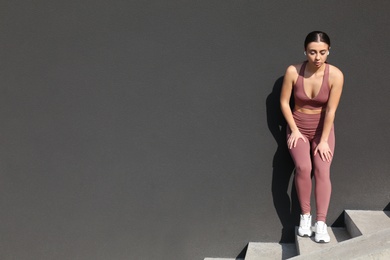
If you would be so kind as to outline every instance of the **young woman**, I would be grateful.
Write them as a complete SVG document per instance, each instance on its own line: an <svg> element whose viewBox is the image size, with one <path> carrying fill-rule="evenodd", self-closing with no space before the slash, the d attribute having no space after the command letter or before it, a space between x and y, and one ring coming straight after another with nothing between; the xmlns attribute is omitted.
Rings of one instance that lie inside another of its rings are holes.
<svg viewBox="0 0 390 260"><path fill-rule="evenodd" d="M314 228L316 242L329 242L330 238L327 230L326 219L331 193L330 168L335 147L334 122L336 110L341 96L344 80L343 73L336 67L326 63L330 48L330 39L326 33L319 31L315 31L308 34L304 43L304 54L308 58L305 62L287 67L284 78L280 100L282 112L288 124L287 133L287 145L295 165L295 183L302 213L300 217L300 224L298 230L299 236L312 236L311 206L310 202L312 186L311 174L313 169L315 184L316 220ZM292 110L290 106L290 98L293 94L295 106Z"/></svg>

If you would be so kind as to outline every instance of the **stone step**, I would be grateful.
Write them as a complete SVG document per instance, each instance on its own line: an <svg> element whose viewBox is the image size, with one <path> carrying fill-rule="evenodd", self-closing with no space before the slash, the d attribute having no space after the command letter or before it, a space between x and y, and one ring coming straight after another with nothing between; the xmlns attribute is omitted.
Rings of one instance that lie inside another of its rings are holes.
<svg viewBox="0 0 390 260"><path fill-rule="evenodd" d="M302 255L311 253L312 252L319 251L325 248L331 247L343 241L350 239L351 237L348 232L346 228L332 227L327 227L330 238L330 242L328 243L319 243L315 242L314 237L314 233L312 237L301 237L297 235L296 236L297 251L298 255ZM299 228L296 228L296 234L298 229Z"/></svg>
<svg viewBox="0 0 390 260"><path fill-rule="evenodd" d="M292 259L329 259L335 257L339 259L390 259L390 212L382 211L352 210L345 210L344 215L346 228L327 228L331 238L331 242L326 244L319 244L314 242L314 238L305 241L304 238L297 237L297 248L299 255Z"/></svg>
<svg viewBox="0 0 390 260"><path fill-rule="evenodd" d="M390 228L366 234L344 241L332 246L326 247L320 251L316 251L306 254L301 255L291 258L293 260L301 260L324 259L360 259L358 260L372 259L385 260L390 259Z"/></svg>
<svg viewBox="0 0 390 260"><path fill-rule="evenodd" d="M345 224L348 231L352 237L356 237L364 234L368 234L376 232L390 227L390 211L380 211L358 210L345 210L344 216L345 220Z"/></svg>
<svg viewBox="0 0 390 260"><path fill-rule="evenodd" d="M248 246L245 260L272 259L304 259L302 260L316 259L390 259L390 211L347 210L344 211L345 228L328 227L328 232L331 238L331 242L327 243L315 243L314 236L310 238L296 236L296 244L264 243L251 242ZM232 260L237 258L205 258L205 260Z"/></svg>
<svg viewBox="0 0 390 260"><path fill-rule="evenodd" d="M287 259L293 257L297 255L296 245L292 243L264 243L250 242L246 254L245 260L258 260L260 259L265 260L269 259L270 260L282 260Z"/></svg>
<svg viewBox="0 0 390 260"><path fill-rule="evenodd" d="M203 259L206 260L243 260L245 259L233 258L213 258L207 257Z"/></svg>

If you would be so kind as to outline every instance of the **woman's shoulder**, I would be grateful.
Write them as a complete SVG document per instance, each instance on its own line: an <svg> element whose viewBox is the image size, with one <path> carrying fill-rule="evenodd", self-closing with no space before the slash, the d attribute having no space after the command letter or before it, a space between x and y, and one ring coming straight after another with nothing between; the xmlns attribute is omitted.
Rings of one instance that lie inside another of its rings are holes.
<svg viewBox="0 0 390 260"><path fill-rule="evenodd" d="M341 89L343 86L344 80L344 76L341 70L335 66L331 65L329 67L329 84L332 89L333 89L334 86L339 86Z"/></svg>
<svg viewBox="0 0 390 260"><path fill-rule="evenodd" d="M334 82L343 82L344 80L344 75L343 73L340 69L333 65L329 64L329 79L331 83Z"/></svg>
<svg viewBox="0 0 390 260"><path fill-rule="evenodd" d="M287 67L286 74L292 75L296 75L300 73L299 72L301 68L304 63L305 62L300 62L302 63L292 64Z"/></svg>
<svg viewBox="0 0 390 260"><path fill-rule="evenodd" d="M342 79L344 76L342 71L337 67L333 65L329 64L329 76L332 78L338 78Z"/></svg>

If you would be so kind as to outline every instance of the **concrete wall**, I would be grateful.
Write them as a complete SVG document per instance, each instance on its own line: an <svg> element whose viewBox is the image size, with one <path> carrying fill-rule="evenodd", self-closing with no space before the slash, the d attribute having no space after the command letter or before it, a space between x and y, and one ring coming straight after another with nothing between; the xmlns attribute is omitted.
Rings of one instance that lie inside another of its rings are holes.
<svg viewBox="0 0 390 260"><path fill-rule="evenodd" d="M390 125L389 50L390 2L386 1L173 1L121 1L117 0L39 1L0 1L0 241L1 259L200 259L206 256L233 257L240 254L249 241L277 242L291 240L291 231L297 216L297 206L291 181L292 166L284 145L283 122L278 106L281 79L288 64L303 61L303 39L312 30L326 30L333 41L329 62L341 68L345 75L345 88L336 120L337 148L332 168L333 194L328 219L329 224L335 223L344 209L383 209L390 201L389 155Z"/></svg>

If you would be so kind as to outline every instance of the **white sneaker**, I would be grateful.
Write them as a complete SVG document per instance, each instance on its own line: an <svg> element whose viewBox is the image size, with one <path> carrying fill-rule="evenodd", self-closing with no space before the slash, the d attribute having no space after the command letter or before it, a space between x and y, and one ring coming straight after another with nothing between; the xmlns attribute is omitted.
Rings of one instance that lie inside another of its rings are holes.
<svg viewBox="0 0 390 260"><path fill-rule="evenodd" d="M312 234L312 228L311 230L312 222L312 216L310 215L306 215L300 215L300 222L298 230L298 235L302 237L307 236L309 236L309 238Z"/></svg>
<svg viewBox="0 0 390 260"><path fill-rule="evenodd" d="M330 237L327 230L327 225L322 221L317 221L314 228L315 232L315 242L320 243L326 243L330 242Z"/></svg>

